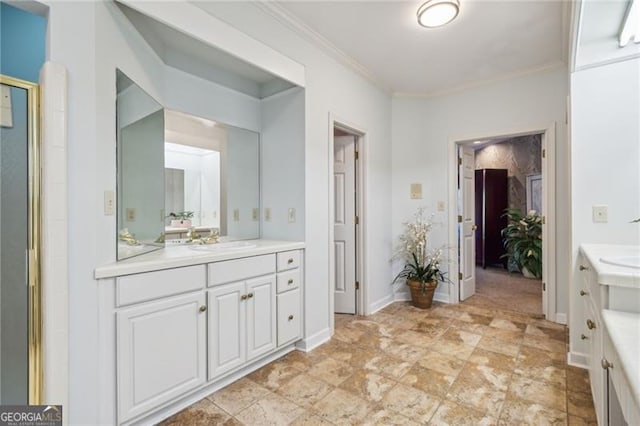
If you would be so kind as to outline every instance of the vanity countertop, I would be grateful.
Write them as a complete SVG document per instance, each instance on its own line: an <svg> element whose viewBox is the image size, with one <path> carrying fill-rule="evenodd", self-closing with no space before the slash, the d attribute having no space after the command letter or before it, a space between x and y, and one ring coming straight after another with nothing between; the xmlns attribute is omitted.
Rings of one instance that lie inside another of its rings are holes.
<svg viewBox="0 0 640 426"><path fill-rule="evenodd" d="M135 257L98 267L94 273L96 279L109 278L126 275L187 266L234 259L291 250L303 249L305 246L304 242L294 241L252 240L241 241L251 247L242 247L224 248L224 245L217 246L214 244L210 246L190 245L171 246Z"/></svg>
<svg viewBox="0 0 640 426"><path fill-rule="evenodd" d="M635 406L640 407L640 314L610 310L602 310L603 321L621 365L618 366L614 365L613 368L620 368L629 384L633 395Z"/></svg>
<svg viewBox="0 0 640 426"><path fill-rule="evenodd" d="M595 270L599 284L624 287L640 288L640 269L626 266L622 266L606 263L601 260L602 258L615 257L629 257L640 256L640 246L636 245L587 244L582 244L580 248L581 253L586 257Z"/></svg>

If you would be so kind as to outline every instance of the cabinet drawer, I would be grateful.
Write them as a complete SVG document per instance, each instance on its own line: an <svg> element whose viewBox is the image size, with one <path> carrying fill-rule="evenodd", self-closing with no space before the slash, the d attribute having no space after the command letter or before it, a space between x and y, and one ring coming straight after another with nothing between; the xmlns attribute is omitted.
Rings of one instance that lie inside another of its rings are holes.
<svg viewBox="0 0 640 426"><path fill-rule="evenodd" d="M300 269L295 269L290 271L278 273L277 276L277 293L280 293L297 288L299 287L300 277Z"/></svg>
<svg viewBox="0 0 640 426"><path fill-rule="evenodd" d="M294 251L289 251L277 253L277 270L278 272L292 269L300 267L300 250L292 250Z"/></svg>
<svg viewBox="0 0 640 426"><path fill-rule="evenodd" d="M194 291L204 288L206 278L204 265L196 265L194 266L184 267L118 277L116 280L116 294L117 306L122 306L156 299L168 296Z"/></svg>
<svg viewBox="0 0 640 426"><path fill-rule="evenodd" d="M211 286L244 280L250 278L274 273L276 268L275 255L270 254L268 255L257 256L212 263L208 265L208 285Z"/></svg>
<svg viewBox="0 0 640 426"><path fill-rule="evenodd" d="M277 345L280 346L295 341L300 337L301 333L302 320L301 315L300 289L296 289L277 295Z"/></svg>

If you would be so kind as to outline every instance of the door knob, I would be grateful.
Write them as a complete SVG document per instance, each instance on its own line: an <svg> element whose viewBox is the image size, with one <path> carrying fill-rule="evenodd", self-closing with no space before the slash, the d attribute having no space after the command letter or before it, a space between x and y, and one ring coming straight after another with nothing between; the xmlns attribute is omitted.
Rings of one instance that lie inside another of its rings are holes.
<svg viewBox="0 0 640 426"><path fill-rule="evenodd" d="M586 322L588 329L591 330L596 328L596 325L594 321L590 319L587 319Z"/></svg>
<svg viewBox="0 0 640 426"><path fill-rule="evenodd" d="M472 229L473 231L477 230L478 226L477 228L477 225L473 224L475 225L472 225Z"/></svg>
<svg viewBox="0 0 640 426"><path fill-rule="evenodd" d="M601 365L604 370L605 368L605 370L613 367L613 364L606 359L607 358L602 358L601 361Z"/></svg>

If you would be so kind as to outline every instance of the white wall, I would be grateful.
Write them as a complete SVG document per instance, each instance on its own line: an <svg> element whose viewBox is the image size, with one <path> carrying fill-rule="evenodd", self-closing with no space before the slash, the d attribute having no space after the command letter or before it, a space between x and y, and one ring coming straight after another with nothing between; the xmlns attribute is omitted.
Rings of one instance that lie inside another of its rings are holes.
<svg viewBox="0 0 640 426"><path fill-rule="evenodd" d="M305 224L305 142L304 115L305 94L302 88L294 88L262 100L261 164L261 175L262 197L261 202L263 209L270 208L271 216L269 221L263 220L261 234L264 239L297 240L304 240ZM288 208L295 208L296 221L292 224L288 220Z"/></svg>
<svg viewBox="0 0 640 426"><path fill-rule="evenodd" d="M556 312L566 313L568 308L568 282L567 267L569 259L568 209L569 205L567 161L568 157L565 118L566 97L568 93L566 68L525 76L446 96L423 99L394 99L392 113L392 173L393 237L395 242L402 229L402 222L408 219L420 205L435 213L434 221L441 223L433 229L431 247L447 244L448 211L457 207L446 204L446 212L436 212L437 201L448 203L449 148L452 140L463 140L486 134L504 134L524 129L546 127L555 121L557 152L556 162L557 184L555 189L557 208L557 303ZM409 187L411 183L423 183L423 200L409 200ZM446 294L451 288L441 284L437 292ZM402 284L395 284L400 293L407 291Z"/></svg>
<svg viewBox="0 0 640 426"><path fill-rule="evenodd" d="M640 224L629 222L640 216L640 58L575 72L571 76L571 101L572 159L571 163L572 183L572 242L571 251L575 278L571 294L571 311L570 324L578 324L582 317L582 302L576 294L579 276L576 261L579 246L584 243L640 244ZM592 223L592 205L608 205L608 223ZM584 342L579 339L579 327L573 326L571 336L571 352L585 353Z"/></svg>

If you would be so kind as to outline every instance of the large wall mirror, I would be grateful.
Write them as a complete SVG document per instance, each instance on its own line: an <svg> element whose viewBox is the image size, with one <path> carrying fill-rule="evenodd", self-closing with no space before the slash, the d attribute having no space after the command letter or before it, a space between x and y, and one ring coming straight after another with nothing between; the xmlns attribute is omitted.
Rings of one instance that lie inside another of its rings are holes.
<svg viewBox="0 0 640 426"><path fill-rule="evenodd" d="M215 230L224 238L231 240L260 238L260 232L260 137L258 133L182 112L165 109L118 69L117 77L118 225L118 260L123 259L161 248L167 243L187 243L187 233L192 227L202 235Z"/></svg>

